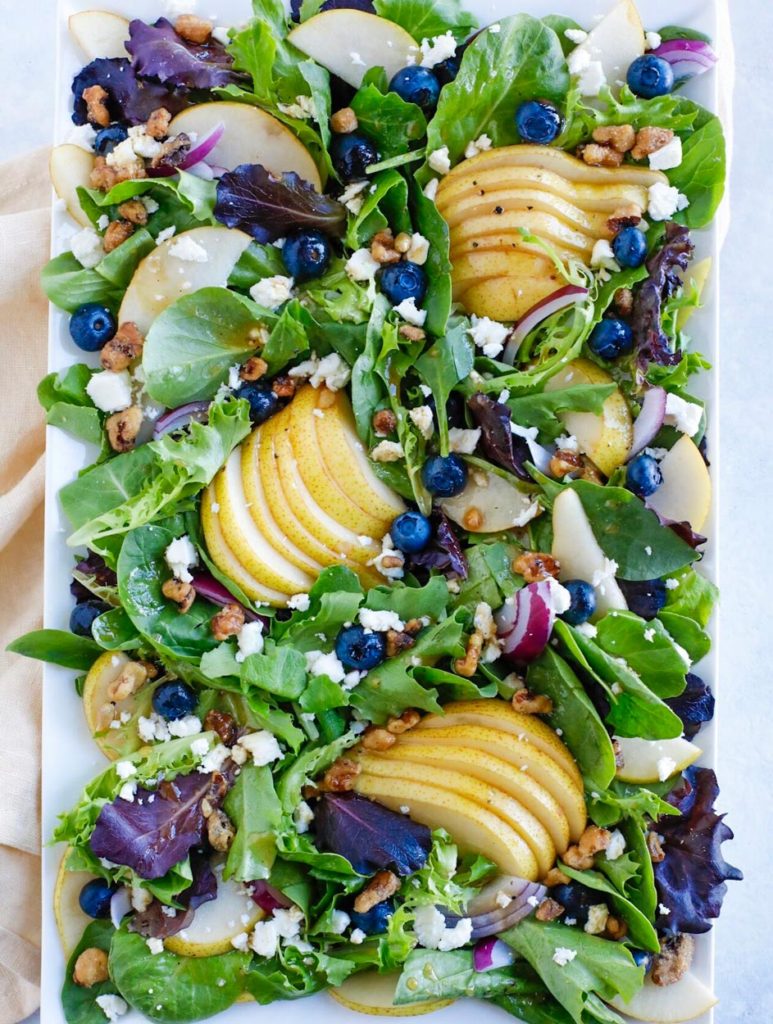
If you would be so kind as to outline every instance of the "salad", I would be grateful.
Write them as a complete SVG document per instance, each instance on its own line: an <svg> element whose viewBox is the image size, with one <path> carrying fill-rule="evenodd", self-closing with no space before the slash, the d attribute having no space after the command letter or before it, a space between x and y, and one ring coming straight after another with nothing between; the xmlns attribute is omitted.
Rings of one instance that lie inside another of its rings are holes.
<svg viewBox="0 0 773 1024"><path fill-rule="evenodd" d="M681 90L717 61L709 39L679 26L646 31L631 0L589 24L516 12L482 27L458 0L304 0L287 15L278 0L254 0L251 19L228 28L179 9L149 24L97 10L73 15L69 29L88 60L72 82L73 139L52 151L52 183L75 224L41 277L49 300L68 315L74 362L39 385L48 422L86 443L91 463L59 492L73 554L70 629L45 629L15 640L11 650L68 668L104 766L55 828L63 854L53 907L67 960L61 1002L69 1024L99 1024L135 1009L154 1021L198 1021L247 998L265 1005L326 990L344 1006L370 1013L423 1013L471 995L528 1024L692 1020L716 1001L690 968L697 937L710 930L736 868L724 861L716 775L701 765L700 730L712 718L715 698L694 667L707 653L716 588L700 571L711 498L704 403L694 395L694 376L710 368L689 337L710 263L694 259L694 234L711 222L724 191L725 157L721 123Z"/></svg>

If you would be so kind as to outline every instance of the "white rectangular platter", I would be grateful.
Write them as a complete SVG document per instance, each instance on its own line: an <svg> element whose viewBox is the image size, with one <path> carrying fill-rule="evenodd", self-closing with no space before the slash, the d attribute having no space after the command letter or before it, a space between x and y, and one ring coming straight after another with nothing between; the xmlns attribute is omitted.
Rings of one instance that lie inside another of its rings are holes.
<svg viewBox="0 0 773 1024"><path fill-rule="evenodd" d="M47 665L44 674L43 715L43 837L50 837L58 814L73 805L86 782L104 768L104 761L88 732L70 671ZM50 427L47 438L45 565L45 626L66 630L71 604L68 587L73 553L66 545L67 524L57 502L57 491L92 460L85 445ZM684 93L722 116L728 140L732 139L731 106L733 54L726 0L636 0L647 29L672 23L698 29L711 35L720 60L716 70L690 83ZM43 852L43 923L41 1024L65 1024L59 998L65 964L52 912L54 884L62 847L46 847ZM694 347L716 365L718 354L718 257L727 222L726 204L710 229L694 233L696 261L710 255L714 266L703 305L690 324ZM312 1013L316 1024L353 1024L364 1019L322 993L311 999L259 1008L252 1004L236 1005L219 1018L224 1024L241 1024L261 1018L275 1024L296 1024ZM65 142L71 129L70 82L85 60L67 33L68 15L103 4L80 0L59 0L56 29L58 36L57 94L55 98L55 142ZM476 14L482 26L521 10L541 17L553 12L569 15L587 28L611 6L610 0L467 0L465 5ZM718 471L718 389L716 370L700 376L694 392L708 403L708 441L714 487L713 509L706 529L710 540L700 570L717 583ZM57 371L84 357L69 339L66 315L52 307L49 336L49 371ZM485 1003L462 1001L433 1014L433 1024L463 1024L472 1011L478 1024L507 1020L502 1011ZM199 0L196 12L222 25L240 24L250 18L250 0ZM164 13L164 0L116 0L103 5L124 15L151 21ZM713 986L713 937L699 936L694 971L705 984ZM68 237L76 230L67 213L55 207L52 226L52 256L68 248ZM702 765L717 768L716 720L701 733ZM717 693L716 623L711 624L715 648L697 669ZM136 1013L121 1019L130 1024L141 1019ZM708 1014L695 1024L711 1024L714 1015Z"/></svg>

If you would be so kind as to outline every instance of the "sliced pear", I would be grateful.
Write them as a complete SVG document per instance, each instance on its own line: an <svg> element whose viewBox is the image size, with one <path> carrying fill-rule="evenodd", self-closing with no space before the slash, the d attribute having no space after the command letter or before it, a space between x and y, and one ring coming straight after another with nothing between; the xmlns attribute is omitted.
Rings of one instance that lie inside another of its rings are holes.
<svg viewBox="0 0 773 1024"><path fill-rule="evenodd" d="M79 902L80 893L84 885L96 877L88 872L79 871L75 872L66 870L66 862L71 851L68 846L62 857L54 886L54 914L57 928L65 958L69 959L72 952L81 940L84 930L94 920L81 910Z"/></svg>
<svg viewBox="0 0 773 1024"><path fill-rule="evenodd" d="M599 61L602 65L606 79L613 88L624 83L629 67L634 60L645 53L645 33L639 13L633 0L620 0L604 18L590 31L587 37L577 48L576 52L585 52L591 61Z"/></svg>
<svg viewBox="0 0 773 1024"><path fill-rule="evenodd" d="M479 251L472 249L454 257L453 262L453 278L455 287L477 283L488 278L511 277L518 286L523 295L527 297L531 288L538 284L550 281L554 290L559 286L560 276L552 261L541 254L536 247L525 241L515 247L491 251L483 250ZM566 260L577 254L564 249L557 254ZM523 274L530 274L529 278L524 279Z"/></svg>
<svg viewBox="0 0 773 1024"><path fill-rule="evenodd" d="M577 788L583 792L583 778L571 753L552 728L536 716L518 713L507 701L496 699L452 702L445 705L443 715L430 714L423 717L418 726L421 730L450 727L456 725L481 725L494 728L527 740L558 763L575 781Z"/></svg>
<svg viewBox="0 0 773 1024"><path fill-rule="evenodd" d="M604 574L607 560L595 537L581 502L575 491L567 487L555 499L553 507L553 542L552 553L560 563L560 580L581 579L592 584L595 572ZM615 609L627 610L627 604L619 586L614 578L606 577L595 587L596 601L596 619Z"/></svg>
<svg viewBox="0 0 773 1024"><path fill-rule="evenodd" d="M596 238L569 225L551 213L520 208L509 202L501 215L495 213L469 220L461 227L456 229L451 236L451 250L463 247L470 248L475 241L478 249L484 247L493 248L497 247L510 248L515 243L523 244L523 238L518 229L522 228L545 240L552 246L589 258L592 253ZM509 231L505 216L510 224Z"/></svg>
<svg viewBox="0 0 773 1024"><path fill-rule="evenodd" d="M471 199L476 200L471 209L480 211L456 224L456 238L464 237L465 233L474 234L474 229L468 231L472 224L483 218L496 217L503 228L517 227L520 221L513 215L519 211L530 209L554 216L567 225L596 237L607 235L609 231L605 214L613 211L588 211L579 203L558 194L551 193L541 181L532 181L520 187L511 182L502 192L501 171L497 169L476 175L474 179L461 180L443 194L444 213L456 210L461 202ZM496 214L494 210L502 199L503 214ZM609 201L610 208L617 195Z"/></svg>
<svg viewBox="0 0 773 1024"><path fill-rule="evenodd" d="M128 286L119 311L119 322L133 321L142 334L146 335L157 316L180 297L206 287L225 287L232 271L243 252L251 242L250 236L243 232L220 226L203 226L188 231L165 241L140 262ZM183 261L169 254L178 239L183 237L192 241L205 250L208 258L203 262Z"/></svg>
<svg viewBox="0 0 773 1024"><path fill-rule="evenodd" d="M129 22L126 18L111 12L100 10L89 10L72 14L68 20L68 27L71 35L90 61L99 58L127 58L125 43L130 39Z"/></svg>
<svg viewBox="0 0 773 1024"><path fill-rule="evenodd" d="M618 738L623 765L616 770L616 776L623 781L641 784L662 782L688 767L698 759L702 752L701 748L683 738L651 741L637 738Z"/></svg>
<svg viewBox="0 0 773 1024"><path fill-rule="evenodd" d="M433 745L431 735L426 735L424 744L416 743L408 748L399 742L378 756L389 761L408 761L434 765L476 779L502 790L521 804L544 826L559 854L565 851L569 843L569 827L565 814L553 796L526 773L513 771L511 764L484 751L460 746L447 746Z"/></svg>
<svg viewBox="0 0 773 1024"><path fill-rule="evenodd" d="M170 124L169 134L185 133L203 139L220 124L225 125L222 137L205 159L208 164L230 170L242 164L260 164L276 176L293 171L321 192L321 182L316 165L310 153L289 128L274 117L257 107L242 103L228 102L199 104L189 107L174 117Z"/></svg>
<svg viewBox="0 0 773 1024"><path fill-rule="evenodd" d="M644 985L627 1003L619 995L608 1001L616 1010L635 1020L650 1022L650 1024L679 1024L704 1016L718 1001L716 997L694 974L688 972L676 983L666 986L655 985L651 980L646 980Z"/></svg>
<svg viewBox="0 0 773 1024"><path fill-rule="evenodd" d="M193 920L179 933L166 939L164 943L166 949L174 953L191 957L208 957L228 952L233 948L231 940L242 932L249 932L264 915L242 884L231 879L224 881L218 865L215 869L217 877L217 896L215 900L203 904L195 910Z"/></svg>
<svg viewBox="0 0 773 1024"><path fill-rule="evenodd" d="M439 767L416 760L391 760L365 752L358 755L358 760L365 775L375 775L392 779L417 780L462 796L497 815L517 833L532 852L539 877L544 876L554 864L556 859L556 848L545 826L516 799L495 785L450 769L446 766Z"/></svg>
<svg viewBox="0 0 773 1024"><path fill-rule="evenodd" d="M126 653L108 651L100 656L89 671L84 682L82 696L83 706L87 724L103 754L110 760L124 758L144 745L137 732L137 721L140 715L148 715L151 709L152 687L144 687L126 699L116 702L111 701L107 690L130 660Z"/></svg>
<svg viewBox="0 0 773 1024"><path fill-rule="evenodd" d="M688 522L697 532L704 526L710 510L712 492L711 479L706 464L697 447L688 435L683 435L670 450L660 463L663 482L653 495L647 499L647 505L664 518L677 522Z"/></svg>
<svg viewBox="0 0 773 1024"><path fill-rule="evenodd" d="M419 1002L406 1005L394 1006L395 991L401 972L381 974L371 970L355 974L346 979L341 985L327 990L330 996L340 1004L351 1010L369 1015L408 1016L428 1014L451 1004L454 1000L438 1000Z"/></svg>
<svg viewBox="0 0 773 1024"><path fill-rule="evenodd" d="M541 273L534 276L494 276L481 280L463 282L459 285L454 284L453 294L454 300L460 302L468 313L502 322L517 321L531 308L557 290L561 285L562 278L555 272L552 264L544 260Z"/></svg>
<svg viewBox="0 0 773 1024"><path fill-rule="evenodd" d="M94 165L94 154L72 144L63 144L53 148L50 155L49 166L50 175L54 189L59 199L64 202L68 212L77 223L85 227L92 227L91 222L81 207L77 193L79 187L90 188L90 175Z"/></svg>
<svg viewBox="0 0 773 1024"><path fill-rule="evenodd" d="M395 73L410 63L414 63L418 48L414 39L398 25L379 16L354 9L332 9L315 15L293 29L288 36L288 41L354 88L359 88L366 71L373 67L385 67L387 80L391 80Z"/></svg>
<svg viewBox="0 0 773 1024"><path fill-rule="evenodd" d="M576 437L581 451L586 454L607 477L628 458L633 436L633 423L630 411L621 392L617 388L604 402L601 415L591 412L567 412L559 414L568 434ZM579 385L598 384L614 384L613 378L606 371L589 360L582 358L568 364L546 382L545 391L553 391Z"/></svg>
<svg viewBox="0 0 773 1024"><path fill-rule="evenodd" d="M356 779L355 791L397 811L408 806L411 818L433 829L442 828L449 832L462 849L480 853L492 859L504 873L514 874L530 880L536 880L536 862L533 854L523 839L495 813L456 793L413 779L406 780L360 774Z"/></svg>
<svg viewBox="0 0 773 1024"><path fill-rule="evenodd" d="M534 497L519 490L517 486L495 473L473 470L463 491L454 497L441 500L440 504L445 514L455 522L472 532L490 533L513 529L523 524L523 519L533 509Z"/></svg>

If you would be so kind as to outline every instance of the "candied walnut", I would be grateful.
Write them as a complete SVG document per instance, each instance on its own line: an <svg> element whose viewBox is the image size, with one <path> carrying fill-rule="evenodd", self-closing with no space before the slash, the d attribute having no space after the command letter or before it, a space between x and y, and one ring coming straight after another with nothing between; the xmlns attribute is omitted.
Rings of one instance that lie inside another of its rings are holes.
<svg viewBox="0 0 773 1024"><path fill-rule="evenodd" d="M559 562L552 555L543 552L523 551L513 562L512 567L515 572L523 576L527 583L538 582L552 577L558 579L560 568Z"/></svg>
<svg viewBox="0 0 773 1024"><path fill-rule="evenodd" d="M357 896L354 901L354 910L358 913L366 913L374 907L397 893L400 887L399 878L392 872L385 869L376 873L368 884Z"/></svg>
<svg viewBox="0 0 773 1024"><path fill-rule="evenodd" d="M552 457L549 464L550 473L555 477L560 479L567 475L582 471L583 463L582 457L579 453L564 449L559 449Z"/></svg>
<svg viewBox="0 0 773 1024"><path fill-rule="evenodd" d="M454 671L458 674L468 678L472 677L476 672L483 645L483 637L481 633L475 631L469 638L467 645L465 656L454 661Z"/></svg>
<svg viewBox="0 0 773 1024"><path fill-rule="evenodd" d="M388 264L397 262L401 259L401 255L394 247L394 237L391 229L387 228L374 235L370 244L370 252L373 259L380 264Z"/></svg>
<svg viewBox="0 0 773 1024"><path fill-rule="evenodd" d="M111 120L106 101L109 97L108 92L100 85L96 84L84 89L82 93L82 98L86 105L88 122L99 127L109 127Z"/></svg>
<svg viewBox="0 0 773 1024"><path fill-rule="evenodd" d="M548 897L543 900L536 909L535 916L537 920L545 922L556 920L564 913L565 907L559 902Z"/></svg>
<svg viewBox="0 0 773 1024"><path fill-rule="evenodd" d="M143 353L144 338L133 321L126 321L118 327L115 335L103 347L100 354L100 363L105 370L120 371L125 369Z"/></svg>
<svg viewBox="0 0 773 1024"><path fill-rule="evenodd" d="M654 831L649 831L646 838L647 846L651 861L655 864L660 863L665 859L665 853L660 836Z"/></svg>
<svg viewBox="0 0 773 1024"><path fill-rule="evenodd" d="M135 225L143 226L147 224L148 220L148 211L144 204L138 199L131 199L119 205L118 212L121 218Z"/></svg>
<svg viewBox="0 0 773 1024"><path fill-rule="evenodd" d="M393 555L387 555L381 557L379 560L381 568L385 569L398 568L402 567L404 564L404 560L401 556Z"/></svg>
<svg viewBox="0 0 773 1024"><path fill-rule="evenodd" d="M73 974L73 982L82 987L91 988L95 985L105 981L109 978L107 953L103 950L95 947L84 949L75 962Z"/></svg>
<svg viewBox="0 0 773 1024"><path fill-rule="evenodd" d="M348 134L357 130L358 126L358 120L354 110L350 107L344 107L332 114L330 120L330 124L333 131L338 134Z"/></svg>
<svg viewBox="0 0 773 1024"><path fill-rule="evenodd" d="M398 735L403 733L415 727L419 722L421 717L419 713L416 709L407 709L398 717L392 717L388 719L386 727L389 732Z"/></svg>
<svg viewBox="0 0 773 1024"><path fill-rule="evenodd" d="M615 764L617 769L624 768L625 764L624 756L622 750L622 748L618 740L614 739L613 738L612 743L613 752L615 757Z"/></svg>
<svg viewBox="0 0 773 1024"><path fill-rule="evenodd" d="M319 792L345 792L353 790L356 779L362 770L360 764L348 758L340 758L329 767L318 786Z"/></svg>
<svg viewBox="0 0 773 1024"><path fill-rule="evenodd" d="M661 149L675 138L672 129L650 126L640 129L636 136L636 143L631 152L633 159L640 160Z"/></svg>
<svg viewBox="0 0 773 1024"><path fill-rule="evenodd" d="M294 397L297 388L296 381L288 375L281 375L276 377L272 383L272 391L280 398L290 398Z"/></svg>
<svg viewBox="0 0 773 1024"><path fill-rule="evenodd" d="M578 845L580 852L583 854L592 856L606 849L609 845L611 838L611 831L594 825L590 825L585 830L579 840Z"/></svg>
<svg viewBox="0 0 773 1024"><path fill-rule="evenodd" d="M631 289L627 288L619 288L614 295L614 305L617 312L622 316L629 316L633 310L633 293Z"/></svg>
<svg viewBox="0 0 773 1024"><path fill-rule="evenodd" d="M107 698L114 702L118 702L131 696L135 693L145 684L149 675L144 663L140 662L129 662L124 666L119 674L109 685L107 689Z"/></svg>
<svg viewBox="0 0 773 1024"><path fill-rule="evenodd" d="M134 226L131 222L124 220L117 220L111 222L108 226L103 237L103 247L106 253L112 252L127 240L134 232Z"/></svg>
<svg viewBox="0 0 773 1024"><path fill-rule="evenodd" d="M619 152L610 146L605 146L593 143L581 147L580 151L582 159L587 165L597 167L620 167L623 161L623 154Z"/></svg>
<svg viewBox="0 0 773 1024"><path fill-rule="evenodd" d="M204 729L207 731L213 731L216 733L223 744L230 747L236 742L237 734L237 728L235 720L230 714L211 709L206 715L203 722Z"/></svg>
<svg viewBox="0 0 773 1024"><path fill-rule="evenodd" d="M190 609L196 597L196 592L191 583L182 581L176 578L173 578L165 581L162 585L162 593L164 597L178 605L178 610L184 614Z"/></svg>
<svg viewBox="0 0 773 1024"><path fill-rule="evenodd" d="M168 134L169 127L172 117L170 112L166 108L162 107L156 109L151 113L145 126L146 134L152 138L158 140L164 139Z"/></svg>
<svg viewBox="0 0 773 1024"><path fill-rule="evenodd" d="M636 138L636 133L632 125L610 125L596 128L593 132L593 141L602 145L610 146L619 153L623 154L628 152L633 148Z"/></svg>
<svg viewBox="0 0 773 1024"><path fill-rule="evenodd" d="M244 609L238 604L229 602L211 619L211 628L214 638L219 641L227 640L230 636L238 635L241 631L245 621Z"/></svg>
<svg viewBox="0 0 773 1024"><path fill-rule="evenodd" d="M426 333L423 328L413 325L405 323L400 325L398 330L398 334L400 337L410 341L423 341L426 337Z"/></svg>
<svg viewBox="0 0 773 1024"><path fill-rule="evenodd" d="M410 234L406 232L400 232L396 237L394 243L394 248L400 253L404 255L410 250L412 243L412 238Z"/></svg>
<svg viewBox="0 0 773 1024"><path fill-rule="evenodd" d="M537 714L550 715L553 711L553 703L551 699L545 695L541 694L533 694L527 689L520 689L513 695L512 702L513 709L521 713L530 715Z"/></svg>
<svg viewBox="0 0 773 1024"><path fill-rule="evenodd" d="M210 844L215 851L223 853L229 851L235 836L235 829L228 815L219 808L207 817L207 836Z"/></svg>
<svg viewBox="0 0 773 1024"><path fill-rule="evenodd" d="M246 381L254 381L263 377L267 373L268 365L264 359L257 356L250 357L240 368L239 373L240 379Z"/></svg>
<svg viewBox="0 0 773 1024"><path fill-rule="evenodd" d="M580 475L582 479L595 483L602 484L604 481L604 476L598 468L587 456L583 455L583 467Z"/></svg>
<svg viewBox="0 0 773 1024"><path fill-rule="evenodd" d="M159 668L154 663L145 660L137 662L146 669L148 679L154 679L158 677L159 673Z"/></svg>
<svg viewBox="0 0 773 1024"><path fill-rule="evenodd" d="M572 845L565 851L562 860L570 867L576 870L589 870L593 865L593 856L587 853L583 853L580 849L578 845Z"/></svg>
<svg viewBox="0 0 773 1024"><path fill-rule="evenodd" d="M136 440L143 421L143 414L140 406L134 405L122 411L117 412L107 418L105 427L109 443L113 450L120 453L128 452L135 447Z"/></svg>
<svg viewBox="0 0 773 1024"><path fill-rule="evenodd" d="M172 137L162 144L162 149L151 159L151 167L156 168L163 164L175 166L179 163L189 150L191 145L189 137L183 133Z"/></svg>
<svg viewBox="0 0 773 1024"><path fill-rule="evenodd" d="M571 879L559 869L554 867L545 875L544 883L546 887L551 888L560 885L570 884Z"/></svg>
<svg viewBox="0 0 773 1024"><path fill-rule="evenodd" d="M474 531L479 530L483 524L483 514L477 507L470 507L465 513L463 517L463 525L467 530Z"/></svg>
<svg viewBox="0 0 773 1024"><path fill-rule="evenodd" d="M178 17L175 22L175 30L179 36L192 43L201 44L205 43L210 37L212 32L213 26L211 22L192 14L183 14Z"/></svg>
<svg viewBox="0 0 773 1024"><path fill-rule="evenodd" d="M115 169L107 164L104 156L97 156L90 174L89 179L91 187L103 191L109 191L117 182L117 173Z"/></svg>
<svg viewBox="0 0 773 1024"><path fill-rule="evenodd" d="M632 202L622 204L616 208L607 221L607 226L610 232L615 235L624 228L638 225L642 218L642 212L641 207L637 204Z"/></svg>
<svg viewBox="0 0 773 1024"><path fill-rule="evenodd" d="M414 636L419 633L425 624L420 618L414 618L405 622L404 631L410 635Z"/></svg>
<svg viewBox="0 0 773 1024"><path fill-rule="evenodd" d="M367 750L380 751L386 750L393 746L396 741L396 736L385 728L371 726L365 732L362 737L362 747Z"/></svg>
<svg viewBox="0 0 773 1024"><path fill-rule="evenodd" d="M615 941L620 941L628 934L628 926L625 921L613 915L609 915L607 919L604 933L605 937L609 938Z"/></svg>
<svg viewBox="0 0 773 1024"><path fill-rule="evenodd" d="M690 968L694 953L694 940L691 935L679 934L668 938L661 944L661 952L653 958L651 973L651 979L654 984L663 987L673 984L680 980Z"/></svg>
<svg viewBox="0 0 773 1024"><path fill-rule="evenodd" d="M415 639L408 633L391 629L386 632L386 653L387 657L393 657L402 652L412 647L415 643Z"/></svg>
<svg viewBox="0 0 773 1024"><path fill-rule="evenodd" d="M376 412L373 416L372 423L374 431L377 436L383 437L394 432L397 426L397 418L391 410L383 409Z"/></svg>

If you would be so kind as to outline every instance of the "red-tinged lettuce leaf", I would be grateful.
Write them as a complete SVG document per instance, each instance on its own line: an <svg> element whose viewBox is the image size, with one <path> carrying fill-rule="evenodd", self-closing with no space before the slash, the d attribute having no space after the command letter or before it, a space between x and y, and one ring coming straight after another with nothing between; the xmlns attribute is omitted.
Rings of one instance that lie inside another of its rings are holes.
<svg viewBox="0 0 773 1024"><path fill-rule="evenodd" d="M335 853L345 857L359 874L371 874L380 869L391 869L401 876L406 876L421 868L426 862L431 846L431 834L428 828L411 820L407 815L400 814L355 793L327 794L322 795L315 812L316 844L321 850Z"/></svg>
<svg viewBox="0 0 773 1024"><path fill-rule="evenodd" d="M215 219L231 228L239 228L249 233L262 244L286 235L293 228L318 228L331 235L341 235L346 224L346 208L336 200L319 193L295 172L286 172L276 178L261 164L243 164L221 176L217 186L217 200L214 210Z"/></svg>
<svg viewBox="0 0 773 1024"><path fill-rule="evenodd" d="M320 12L336 9L350 9L359 10L368 13L375 14L375 8L372 0L326 0L319 8ZM291 0L291 17L293 21L299 22L302 0Z"/></svg>
<svg viewBox="0 0 773 1024"><path fill-rule="evenodd" d="M688 228L670 221L666 226L664 242L649 258L646 265L649 276L635 291L631 323L633 331L636 361L640 374L646 373L648 365L653 362L665 366L678 364L682 357L681 352L672 350L670 341L662 327L662 311L664 302L673 295L681 285L681 277L692 258L694 248Z"/></svg>
<svg viewBox="0 0 773 1024"><path fill-rule="evenodd" d="M108 94L106 102L111 120L135 125L145 123L152 112L160 107L164 107L174 115L190 104L185 94L153 81L142 81L136 74L129 60L124 58L98 58L83 68L73 80L72 89L74 106L72 119L77 126L87 123L87 109L82 97L84 89L94 85L101 85Z"/></svg>
<svg viewBox="0 0 773 1024"><path fill-rule="evenodd" d="M176 897L176 902L182 907L173 914L169 914L172 909L155 897L146 910L135 914L129 925L129 929L146 937L167 938L179 933L192 922L196 908L217 898L217 879L205 854L198 852L191 855L191 865L193 877L193 883Z"/></svg>
<svg viewBox="0 0 773 1024"><path fill-rule="evenodd" d="M513 473L524 481L533 482L524 464L532 459L525 439L513 435L511 428L511 413L507 406L481 393L476 393L469 398L467 404L477 425L481 430L481 443L485 454L493 463Z"/></svg>
<svg viewBox="0 0 773 1024"><path fill-rule="evenodd" d="M668 800L681 811L681 817L661 817L656 828L663 837L664 860L654 866L656 885L661 906L666 907L670 913L658 915L657 926L660 931L671 933L704 933L711 929L711 921L719 916L726 889L726 880L742 880L742 872L725 861L721 849L722 842L733 838L733 833L713 807L720 792L715 773L711 769L691 768L685 772L683 784L669 796Z"/></svg>
<svg viewBox="0 0 773 1024"><path fill-rule="evenodd" d="M126 44L126 49L132 57L132 65L137 75L155 79L165 84L188 89L211 89L241 82L245 78L232 69L233 59L224 46L212 38L203 44L194 43L182 38L167 19L159 18L152 26L138 19L132 20L129 27L130 39Z"/></svg>
<svg viewBox="0 0 773 1024"><path fill-rule="evenodd" d="M680 718L684 726L685 738L691 739L699 732L703 724L713 719L715 706L715 699L709 686L698 676L689 672L686 676L686 687L682 694L665 701Z"/></svg>
<svg viewBox="0 0 773 1024"><path fill-rule="evenodd" d="M411 554L406 562L410 571L435 569L447 575L452 575L463 580L467 579L469 572L468 562L459 539L448 517L441 510L436 509L432 516L433 526L433 539L429 546L420 552Z"/></svg>

